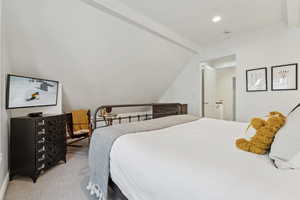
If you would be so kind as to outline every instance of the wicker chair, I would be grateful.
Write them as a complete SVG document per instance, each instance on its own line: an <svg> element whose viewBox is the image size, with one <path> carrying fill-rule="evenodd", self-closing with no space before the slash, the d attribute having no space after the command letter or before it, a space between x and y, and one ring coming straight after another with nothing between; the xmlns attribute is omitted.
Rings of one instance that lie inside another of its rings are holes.
<svg viewBox="0 0 300 200"><path fill-rule="evenodd" d="M67 143L68 146L75 147L82 147L82 145L74 145L74 143L78 142L85 139L89 139L92 134L92 128L91 117L91 113L89 109L88 112L87 112L89 124L88 123L89 129L89 131L88 132L84 132L79 134L74 134L73 127L75 125L81 125L79 124L73 124L72 113L68 113L66 114L66 118L67 132L69 136L68 139L72 139L72 141Z"/></svg>

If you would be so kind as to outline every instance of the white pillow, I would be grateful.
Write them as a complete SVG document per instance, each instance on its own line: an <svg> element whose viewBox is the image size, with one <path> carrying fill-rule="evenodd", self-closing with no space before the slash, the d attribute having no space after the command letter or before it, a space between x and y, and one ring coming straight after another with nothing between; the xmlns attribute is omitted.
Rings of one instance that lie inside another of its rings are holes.
<svg viewBox="0 0 300 200"><path fill-rule="evenodd" d="M292 159L296 157L297 154L300 153L300 108L298 108L289 115L286 122L285 126L280 129L276 135L273 143L271 147L270 155L270 158L274 160L276 165L279 167L282 165L285 165L290 166L291 162Z"/></svg>
<svg viewBox="0 0 300 200"><path fill-rule="evenodd" d="M283 161L282 161L278 159L274 161L275 166L280 169L300 169L300 152L298 152L291 160L287 162Z"/></svg>
<svg viewBox="0 0 300 200"><path fill-rule="evenodd" d="M300 152L298 152L291 160L289 163L290 163L291 168L298 169L300 169Z"/></svg>

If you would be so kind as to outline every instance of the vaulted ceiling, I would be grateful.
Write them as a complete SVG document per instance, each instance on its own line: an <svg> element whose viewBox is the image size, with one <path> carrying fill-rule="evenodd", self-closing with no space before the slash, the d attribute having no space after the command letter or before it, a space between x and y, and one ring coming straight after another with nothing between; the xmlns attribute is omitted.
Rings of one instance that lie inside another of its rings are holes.
<svg viewBox="0 0 300 200"><path fill-rule="evenodd" d="M84 1L76 0L28 0L24 1L14 0L7 0L5 4L5 16L8 60L12 72L16 74L33 76L61 81L63 88L63 104L65 110L84 108L94 109L98 106L105 104L111 104L144 103L157 101L194 54L194 53L186 49L110 14L89 5Z"/></svg>

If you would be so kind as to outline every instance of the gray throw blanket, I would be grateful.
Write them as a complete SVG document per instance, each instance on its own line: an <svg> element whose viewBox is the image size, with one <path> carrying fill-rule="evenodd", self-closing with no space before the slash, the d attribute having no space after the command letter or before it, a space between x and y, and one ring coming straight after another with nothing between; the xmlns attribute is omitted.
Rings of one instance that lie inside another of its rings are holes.
<svg viewBox="0 0 300 200"><path fill-rule="evenodd" d="M174 116L167 117L151 120L131 123L116 125L109 127L97 129L95 130L91 139L89 155L90 180L87 189L90 191L91 197L95 197L100 200L107 200L108 184L109 177L110 173L110 155L111 149L115 140L120 137L127 134L131 134L140 132L156 130L166 128L177 125L197 120L199 118L194 116L188 115L178 115Z"/></svg>

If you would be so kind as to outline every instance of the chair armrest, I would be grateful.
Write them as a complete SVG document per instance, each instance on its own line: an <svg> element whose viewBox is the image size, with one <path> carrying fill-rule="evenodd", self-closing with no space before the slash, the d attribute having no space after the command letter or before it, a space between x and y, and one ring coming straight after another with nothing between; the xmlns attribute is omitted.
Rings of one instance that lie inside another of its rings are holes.
<svg viewBox="0 0 300 200"><path fill-rule="evenodd" d="M93 126L91 122L89 125L89 137L91 137L93 132Z"/></svg>

